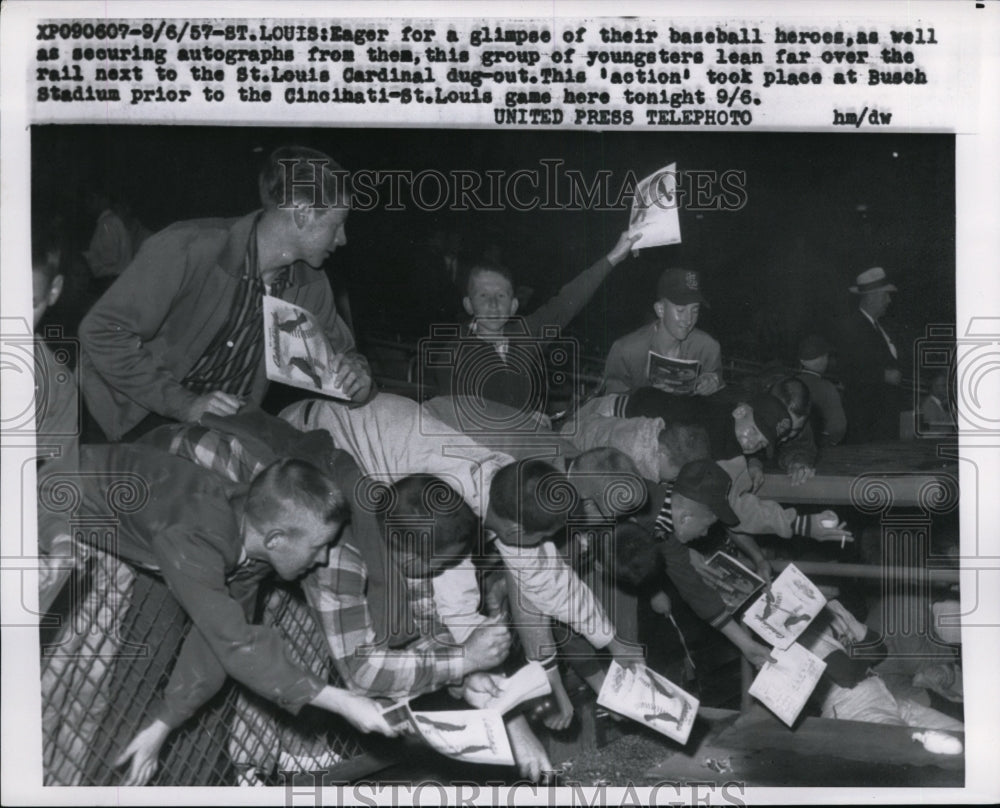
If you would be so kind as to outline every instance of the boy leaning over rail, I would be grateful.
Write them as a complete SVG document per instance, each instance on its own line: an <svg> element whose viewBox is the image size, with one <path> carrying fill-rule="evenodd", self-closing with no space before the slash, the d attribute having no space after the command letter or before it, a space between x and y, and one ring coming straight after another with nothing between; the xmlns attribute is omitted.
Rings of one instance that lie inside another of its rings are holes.
<svg viewBox="0 0 1000 808"><path fill-rule="evenodd" d="M155 774L159 752L171 731L190 717L222 687L227 675L295 714L307 704L339 714L363 731L395 735L371 700L331 686L291 662L279 632L249 622L260 582L275 572L284 580L295 580L326 560L347 516L346 498L329 476L303 460L280 460L267 467L247 486L231 485L211 472L147 445L88 446L81 450L80 469L88 474L76 477L80 497L77 514L104 514L118 487L128 486L133 495L128 510L120 511L116 546L105 548L131 564L160 573L197 630L188 632L154 720L139 732L116 761L116 765L131 764L123 785L144 785ZM43 513L39 531L42 544L68 532L62 514ZM42 479L41 486L66 484L55 467Z"/></svg>

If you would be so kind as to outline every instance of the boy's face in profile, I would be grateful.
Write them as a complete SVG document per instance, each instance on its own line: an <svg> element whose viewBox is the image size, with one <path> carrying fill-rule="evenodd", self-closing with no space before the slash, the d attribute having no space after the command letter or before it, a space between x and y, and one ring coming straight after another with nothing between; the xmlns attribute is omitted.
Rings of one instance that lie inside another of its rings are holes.
<svg viewBox="0 0 1000 808"><path fill-rule="evenodd" d="M502 274L489 270L474 270L470 278L466 296L463 300L463 305L467 314L473 317L479 333L499 334L508 321L517 312L518 302L511 284Z"/></svg>
<svg viewBox="0 0 1000 808"><path fill-rule="evenodd" d="M717 519L714 513L703 505L675 497L673 512L674 534L678 541L685 544L705 536Z"/></svg>
<svg viewBox="0 0 1000 808"><path fill-rule="evenodd" d="M734 427L735 435L744 454L753 454L767 446L768 442L756 425L753 418L753 410L748 404L741 404L733 411Z"/></svg>
<svg viewBox="0 0 1000 808"><path fill-rule="evenodd" d="M313 514L303 513L296 516L284 531L271 531L265 541L268 561L280 578L287 581L296 580L315 566L324 566L328 563L330 551L335 543L339 533L340 525L332 525Z"/></svg>
<svg viewBox="0 0 1000 808"><path fill-rule="evenodd" d="M289 212L296 224L295 237L298 253L297 258L303 261L313 268L319 269L335 250L347 243L346 232L346 222L350 207L338 206L327 209L305 208Z"/></svg>

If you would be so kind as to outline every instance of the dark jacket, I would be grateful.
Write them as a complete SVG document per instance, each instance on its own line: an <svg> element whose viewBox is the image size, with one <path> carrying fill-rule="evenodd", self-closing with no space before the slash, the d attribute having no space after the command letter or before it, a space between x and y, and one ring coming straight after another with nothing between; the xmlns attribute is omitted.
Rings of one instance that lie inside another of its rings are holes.
<svg viewBox="0 0 1000 808"><path fill-rule="evenodd" d="M81 386L90 411L109 439L118 440L152 411L180 421L197 395L180 384L223 325L239 293L242 269L256 212L239 219L205 219L176 223L148 239L133 261L81 322ZM354 351L354 337L337 313L330 284L324 273L299 262L292 266L291 282L280 296L309 310L322 325L335 351ZM260 404L268 385L263 354L248 398L251 403Z"/></svg>
<svg viewBox="0 0 1000 808"><path fill-rule="evenodd" d="M898 367L898 362L892 355L882 335L858 309L836 322L832 336L838 353L836 374L844 386L844 408L847 420L847 442L853 443L899 439L900 392L898 388L885 383L884 374L887 369ZM902 347L897 345L897 353Z"/></svg>
<svg viewBox="0 0 1000 808"><path fill-rule="evenodd" d="M245 559L237 519L229 500L241 488L183 458L175 457L150 446L123 444L80 447L80 468L86 475L73 475L81 497L72 518L101 517L117 519L117 536L112 538L105 529L84 531L83 538L126 561L160 574L194 625L184 642L157 715L170 726L178 726L220 689L227 674L257 693L294 713L314 699L326 683L294 663L286 653L285 642L278 630L250 623L260 582L273 572L267 563Z"/></svg>

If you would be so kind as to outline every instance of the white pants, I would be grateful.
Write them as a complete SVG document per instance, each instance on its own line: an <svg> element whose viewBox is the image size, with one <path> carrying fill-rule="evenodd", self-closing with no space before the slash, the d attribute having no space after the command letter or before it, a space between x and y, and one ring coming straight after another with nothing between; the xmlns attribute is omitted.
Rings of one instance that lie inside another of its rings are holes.
<svg viewBox="0 0 1000 808"><path fill-rule="evenodd" d="M829 718L943 730L964 731L964 724L932 708L924 706L910 699L896 699L890 692L881 678L877 676L870 676L853 688L843 688L833 684L822 705L822 717Z"/></svg>

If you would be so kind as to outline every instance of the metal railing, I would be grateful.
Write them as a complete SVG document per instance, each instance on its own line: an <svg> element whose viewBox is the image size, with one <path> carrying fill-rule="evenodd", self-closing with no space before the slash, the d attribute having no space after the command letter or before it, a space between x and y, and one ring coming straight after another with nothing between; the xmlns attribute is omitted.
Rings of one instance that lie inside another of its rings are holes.
<svg viewBox="0 0 1000 808"><path fill-rule="evenodd" d="M161 579L93 550L85 566L71 578L52 610L60 619L56 627L42 629L41 668L44 784L49 785L116 785L125 773L113 766L114 760L155 713L160 691L167 682L190 622ZM168 786L249 785L283 785L292 774L322 771L326 782L344 782L366 776L390 763L383 743L377 747L340 718L307 706L295 717L230 680L220 693L170 736L160 756L161 766L151 785ZM333 684L339 684L323 637L297 587L278 584L261 593L262 622L281 631L293 660Z"/></svg>

